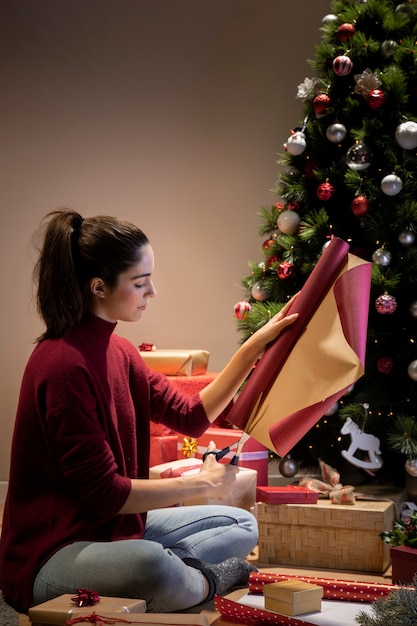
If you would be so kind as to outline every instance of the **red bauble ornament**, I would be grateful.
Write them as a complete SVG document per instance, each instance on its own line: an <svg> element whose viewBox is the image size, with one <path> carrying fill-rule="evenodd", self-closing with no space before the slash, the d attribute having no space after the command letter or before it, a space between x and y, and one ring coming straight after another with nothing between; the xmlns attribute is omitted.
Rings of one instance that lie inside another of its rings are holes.
<svg viewBox="0 0 417 626"><path fill-rule="evenodd" d="M355 34L356 30L354 25L349 23L342 23L337 29L336 33L336 37L339 42L345 42L351 39L351 37Z"/></svg>
<svg viewBox="0 0 417 626"><path fill-rule="evenodd" d="M388 357L383 357L377 360L377 368L380 373L385 374L389 374L392 372L394 365L392 358Z"/></svg>
<svg viewBox="0 0 417 626"><path fill-rule="evenodd" d="M360 216L365 214L369 211L370 207L370 202L364 195L359 195L354 198L351 204L351 210L356 216Z"/></svg>
<svg viewBox="0 0 417 626"><path fill-rule="evenodd" d="M335 190L334 186L330 183L329 182L325 182L321 184L320 184L318 188L317 189L317 197L322 201L326 201L330 200L333 195Z"/></svg>
<svg viewBox="0 0 417 626"><path fill-rule="evenodd" d="M351 71L353 67L353 62L348 56L344 55L338 55L334 60L332 65L334 73L338 76L342 77L348 75Z"/></svg>
<svg viewBox="0 0 417 626"><path fill-rule="evenodd" d="M285 280L293 277L295 273L295 265L289 262L285 261L281 263L280 264L277 269L277 274L279 278Z"/></svg>
<svg viewBox="0 0 417 626"><path fill-rule="evenodd" d="M393 314L397 307L397 303L396 299L392 296L386 293L384 293L376 299L375 304L376 309L378 313L382 315Z"/></svg>
<svg viewBox="0 0 417 626"><path fill-rule="evenodd" d="M366 101L369 107L373 109L377 109L381 107L385 102L386 98L385 94L382 90L378 89L372 89L366 97Z"/></svg>
<svg viewBox="0 0 417 626"><path fill-rule="evenodd" d="M265 241L264 241L262 245L263 250L267 250L272 246L276 243L275 242L274 239L270 239Z"/></svg>
<svg viewBox="0 0 417 626"><path fill-rule="evenodd" d="M316 96L313 100L312 106L316 114L316 116L320 116L325 115L329 106L331 101L328 95L323 93Z"/></svg>
<svg viewBox="0 0 417 626"><path fill-rule="evenodd" d="M273 255L267 259L267 263L268 267L270 267L279 260L279 257L277 255Z"/></svg>
<svg viewBox="0 0 417 626"><path fill-rule="evenodd" d="M245 301L241 301L241 302L236 303L234 307L234 314L236 318L241 320L245 319L247 315L251 310L251 306L249 302Z"/></svg>

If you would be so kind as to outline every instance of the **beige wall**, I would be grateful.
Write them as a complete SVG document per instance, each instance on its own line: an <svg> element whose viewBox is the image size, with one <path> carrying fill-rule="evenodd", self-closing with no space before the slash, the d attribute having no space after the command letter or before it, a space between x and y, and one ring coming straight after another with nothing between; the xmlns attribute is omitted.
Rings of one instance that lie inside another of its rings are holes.
<svg viewBox="0 0 417 626"><path fill-rule="evenodd" d="M85 215L112 213L140 224L151 239L156 255L155 283L159 293L138 325L120 324L118 331L136 343L153 342L159 348L205 348L211 352L209 370L220 370L239 344L232 307L242 296L240 282L247 272L247 259L260 257L259 208L273 201L270 191L277 177L276 156L293 127L300 122L301 107L295 96L298 84L313 73L305 59L312 58L320 36L321 19L330 9L329 0L3 0L1 9L0 74L2 78L1 115L1 302L0 481L7 481L10 443L21 374L41 327L31 302L32 235L44 213L58 206L72 206Z"/></svg>

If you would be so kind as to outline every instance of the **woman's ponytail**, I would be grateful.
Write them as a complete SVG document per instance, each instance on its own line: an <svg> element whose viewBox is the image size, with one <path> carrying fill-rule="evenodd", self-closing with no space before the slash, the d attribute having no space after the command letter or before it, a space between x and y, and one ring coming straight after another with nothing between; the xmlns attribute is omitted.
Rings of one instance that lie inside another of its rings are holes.
<svg viewBox="0 0 417 626"><path fill-rule="evenodd" d="M80 283L81 279L79 267L78 241L80 237L83 219L77 212L70 210L61 210L49 213L46 218L43 242L38 260L34 269L34 277L37 284L37 308L46 325L46 331L38 340L61 337L67 330L81 319L84 309L83 287Z"/></svg>

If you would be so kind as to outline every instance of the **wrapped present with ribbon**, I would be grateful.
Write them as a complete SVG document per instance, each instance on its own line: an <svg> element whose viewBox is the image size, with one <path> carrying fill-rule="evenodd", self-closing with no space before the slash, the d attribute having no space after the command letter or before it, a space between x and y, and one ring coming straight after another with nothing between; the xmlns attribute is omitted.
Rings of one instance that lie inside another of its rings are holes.
<svg viewBox="0 0 417 626"><path fill-rule="evenodd" d="M307 488L320 494L319 496L328 497L333 504L355 504L356 500L354 492L355 488L352 486L343 486L340 482L340 474L333 468L319 459L320 468L323 480L307 477L300 478L299 485Z"/></svg>
<svg viewBox="0 0 417 626"><path fill-rule="evenodd" d="M146 600L137 599L101 596L94 591L79 589L77 595L65 594L30 608L29 613L29 618L33 626L64 626L70 622L74 624L80 621L86 622L85 616L95 615L100 618L101 623L106 623L104 619L112 619L114 624L124 620L128 614L133 621L135 615L146 612ZM99 623L96 618L92 618L91 623Z"/></svg>

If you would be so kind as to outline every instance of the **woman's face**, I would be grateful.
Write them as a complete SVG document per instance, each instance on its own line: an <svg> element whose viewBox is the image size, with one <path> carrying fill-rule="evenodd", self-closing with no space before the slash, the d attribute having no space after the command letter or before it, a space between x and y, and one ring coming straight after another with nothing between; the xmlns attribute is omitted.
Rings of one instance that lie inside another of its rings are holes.
<svg viewBox="0 0 417 626"><path fill-rule="evenodd" d="M140 248L140 261L118 277L118 281L115 287L109 288L101 279L97 278L91 281L91 289L94 295L91 312L97 316L109 322L126 321L138 321L146 307L149 298L153 297L157 294L152 281L152 275L154 268L154 254L150 244L146 244Z"/></svg>

